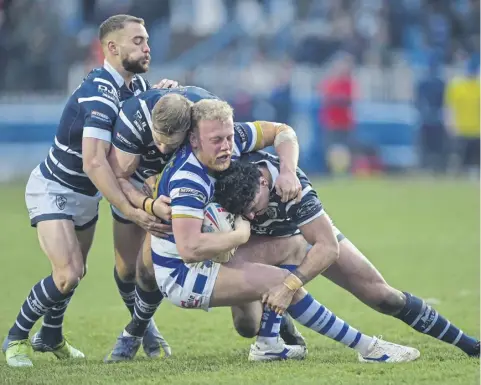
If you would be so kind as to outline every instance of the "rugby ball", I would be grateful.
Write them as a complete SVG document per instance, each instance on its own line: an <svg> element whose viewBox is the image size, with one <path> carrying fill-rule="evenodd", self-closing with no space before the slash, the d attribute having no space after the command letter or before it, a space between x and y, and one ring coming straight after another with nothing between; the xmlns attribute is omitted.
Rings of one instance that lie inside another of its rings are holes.
<svg viewBox="0 0 481 385"><path fill-rule="evenodd" d="M201 231L204 233L229 232L234 229L235 216L228 212L217 203L213 202L207 205L204 209L204 217ZM220 254L210 259L215 262L222 263L228 262L235 252L236 248L231 250Z"/></svg>

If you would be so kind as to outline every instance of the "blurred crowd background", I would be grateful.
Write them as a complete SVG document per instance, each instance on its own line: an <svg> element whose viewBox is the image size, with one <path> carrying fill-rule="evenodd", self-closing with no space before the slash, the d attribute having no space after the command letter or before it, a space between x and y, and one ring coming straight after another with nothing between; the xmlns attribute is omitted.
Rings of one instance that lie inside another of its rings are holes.
<svg viewBox="0 0 481 385"><path fill-rule="evenodd" d="M97 36L98 25L112 14L126 13L144 18L150 37L152 63L147 78L154 82L162 78L176 79L183 84L205 87L233 104L237 121L270 120L288 123L296 129L301 144L301 166L309 172L366 175L384 172L421 171L431 174L451 174L479 177L480 98L479 79L480 18L480 0L53 0L0 0L0 146L3 157L19 156L28 171L45 156L66 98L91 68L102 65L103 59ZM0 179L10 179L14 173L1 158Z"/></svg>

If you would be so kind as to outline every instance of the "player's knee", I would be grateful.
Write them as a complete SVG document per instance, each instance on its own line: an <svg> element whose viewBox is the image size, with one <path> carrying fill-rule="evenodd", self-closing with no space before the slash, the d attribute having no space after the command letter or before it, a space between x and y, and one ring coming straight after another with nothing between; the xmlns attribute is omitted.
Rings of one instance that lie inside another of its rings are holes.
<svg viewBox="0 0 481 385"><path fill-rule="evenodd" d="M65 294L71 291L78 285L80 281L85 275L86 271L85 266L70 266L65 269L55 270L53 271L54 280L59 291Z"/></svg>
<svg viewBox="0 0 481 385"><path fill-rule="evenodd" d="M136 276L136 268L135 264L121 264L117 263L116 266L117 273L120 279L124 282L135 282Z"/></svg>
<svg viewBox="0 0 481 385"><path fill-rule="evenodd" d="M238 334L243 337L247 338L251 338L255 337L258 333L260 325L252 320L253 319L247 319L244 317L238 317L234 318L234 326Z"/></svg>
<svg viewBox="0 0 481 385"><path fill-rule="evenodd" d="M146 290L151 291L155 290L158 286L155 277L155 273L153 269L146 266L142 264L138 266L137 273L137 282L140 286L142 289Z"/></svg>

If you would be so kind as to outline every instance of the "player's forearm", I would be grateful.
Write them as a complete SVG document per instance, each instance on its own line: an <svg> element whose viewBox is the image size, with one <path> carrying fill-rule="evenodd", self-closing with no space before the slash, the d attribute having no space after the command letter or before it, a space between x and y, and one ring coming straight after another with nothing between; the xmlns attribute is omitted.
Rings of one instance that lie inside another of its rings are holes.
<svg viewBox="0 0 481 385"><path fill-rule="evenodd" d="M124 194L104 154L97 155L87 162L84 161L84 171L104 197L114 206L120 210L125 215L129 217L133 208L129 201Z"/></svg>
<svg viewBox="0 0 481 385"><path fill-rule="evenodd" d="M147 195L143 192L137 189L128 179L122 178L117 178L118 182L123 193L130 203L136 208L143 209L143 203Z"/></svg>
<svg viewBox="0 0 481 385"><path fill-rule="evenodd" d="M327 245L319 243L315 243L309 251L301 264L293 273L302 281L304 285L323 272L333 263L338 259L339 253L339 246L337 242L331 245Z"/></svg>
<svg viewBox="0 0 481 385"><path fill-rule="evenodd" d="M279 158L280 164L281 173L286 172L291 172L295 173L298 165L299 153L299 147L296 134L294 130L290 127L286 125L281 125L282 129L276 134L274 141L274 146L277 154Z"/></svg>
<svg viewBox="0 0 481 385"><path fill-rule="evenodd" d="M239 246L247 241L240 237L238 233L235 230L231 232L221 233L201 233L196 236L190 236L186 242L180 242L177 239L177 245L179 253L184 261L189 263L200 262L214 258L216 255L227 252Z"/></svg>

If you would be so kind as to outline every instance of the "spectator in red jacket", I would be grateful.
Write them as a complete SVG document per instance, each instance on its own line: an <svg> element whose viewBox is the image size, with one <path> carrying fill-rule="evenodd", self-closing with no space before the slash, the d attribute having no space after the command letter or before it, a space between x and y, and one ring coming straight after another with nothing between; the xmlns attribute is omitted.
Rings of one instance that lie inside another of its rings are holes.
<svg viewBox="0 0 481 385"><path fill-rule="evenodd" d="M354 126L352 105L355 95L355 84L352 74L353 59L350 55L344 54L337 59L333 64L327 76L319 85L319 91L321 95L322 105L319 115L320 124L324 132L325 151L327 163L331 172L335 173L348 171L351 164L351 157L353 149L353 130Z"/></svg>

